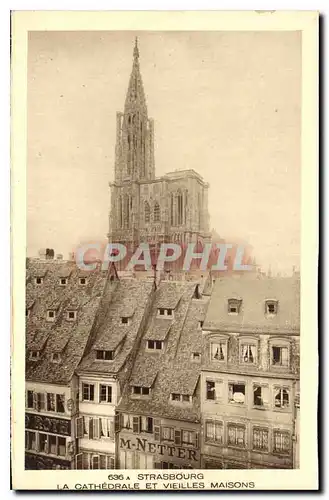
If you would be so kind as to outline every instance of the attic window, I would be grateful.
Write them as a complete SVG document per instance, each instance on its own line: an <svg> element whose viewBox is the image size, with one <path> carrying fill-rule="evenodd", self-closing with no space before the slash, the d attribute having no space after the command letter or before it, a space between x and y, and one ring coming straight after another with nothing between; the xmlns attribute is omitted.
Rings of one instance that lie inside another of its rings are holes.
<svg viewBox="0 0 329 500"><path fill-rule="evenodd" d="M193 352L191 358L192 362L200 362L201 360L201 353L197 352Z"/></svg>
<svg viewBox="0 0 329 500"><path fill-rule="evenodd" d="M150 395L150 389L149 387L133 386L132 389L132 393L136 395L146 395L144 396Z"/></svg>
<svg viewBox="0 0 329 500"><path fill-rule="evenodd" d="M163 348L163 341L153 340L148 340L147 343L147 349L152 350L162 350Z"/></svg>
<svg viewBox="0 0 329 500"><path fill-rule="evenodd" d="M34 351L30 351L30 354L29 359L33 361L38 361L38 360L40 356L40 351L36 351L32 350Z"/></svg>
<svg viewBox="0 0 329 500"><path fill-rule="evenodd" d="M228 313L231 314L239 314L240 310L241 302L243 301L236 299L229 299L228 302Z"/></svg>
<svg viewBox="0 0 329 500"><path fill-rule="evenodd" d="M47 313L47 321L51 322L55 321L56 316L56 312L53 310L48 310Z"/></svg>
<svg viewBox="0 0 329 500"><path fill-rule="evenodd" d="M69 310L68 312L67 310L67 320L70 321L75 321L77 317L77 311L73 310Z"/></svg>
<svg viewBox="0 0 329 500"><path fill-rule="evenodd" d="M60 285L62 286L66 286L68 283L68 279L66 278L60 278Z"/></svg>
<svg viewBox="0 0 329 500"><path fill-rule="evenodd" d="M36 277L35 280L35 284L38 285L42 285L43 283L43 277Z"/></svg>
<svg viewBox="0 0 329 500"><path fill-rule="evenodd" d="M278 302L274 300L267 300L265 303L265 314L270 315L275 315L277 314Z"/></svg>
<svg viewBox="0 0 329 500"><path fill-rule="evenodd" d="M53 353L52 356L51 361L54 363L60 363L61 361L61 354L57 352L58 353Z"/></svg>
<svg viewBox="0 0 329 500"><path fill-rule="evenodd" d="M114 351L104 350L97 350L96 353L96 359L101 360L113 360L114 358Z"/></svg>
<svg viewBox="0 0 329 500"><path fill-rule="evenodd" d="M173 309L171 308L159 308L158 311L158 316L165 317L172 317L173 315Z"/></svg>
<svg viewBox="0 0 329 500"><path fill-rule="evenodd" d="M171 393L171 400L175 402L180 402L187 403L191 402L192 398L190 395L184 394L175 393Z"/></svg>
<svg viewBox="0 0 329 500"><path fill-rule="evenodd" d="M83 286L87 284L87 279L83 277L80 277L79 280L79 285Z"/></svg>
<svg viewBox="0 0 329 500"><path fill-rule="evenodd" d="M128 325L130 323L129 318L130 317L121 317L121 324L126 324Z"/></svg>

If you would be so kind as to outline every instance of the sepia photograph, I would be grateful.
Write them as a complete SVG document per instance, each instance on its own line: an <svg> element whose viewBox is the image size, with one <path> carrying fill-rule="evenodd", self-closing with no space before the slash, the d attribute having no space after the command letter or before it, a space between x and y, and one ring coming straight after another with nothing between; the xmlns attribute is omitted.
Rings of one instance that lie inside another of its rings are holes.
<svg viewBox="0 0 329 500"><path fill-rule="evenodd" d="M268 29L265 15L255 28L204 29L177 22L169 29L152 27L102 28L65 29L65 22L54 29L29 27L26 33L26 116L24 174L24 244L20 249L19 308L21 331L12 333L22 349L21 364L14 380L21 385L19 406L23 439L15 444L23 471L43 471L45 483L50 470L65 471L53 489L97 490L89 485L105 481L107 490L145 489L140 481L155 481L150 489L257 489L257 471L278 470L271 487L280 490L280 475L303 472L301 443L308 426L312 429L309 468L316 475L316 348L317 326L313 298L309 304L310 321L306 319L303 289L316 300L315 262L316 248L316 159L305 165L303 141L305 40L302 28ZM311 258L307 257L302 237L305 210L309 212ZM311 370L302 378L301 353L310 348ZM310 175L308 207L304 197L305 169ZM309 12L304 18L312 24L316 39L317 13ZM305 393L306 409L299 410ZM315 110L317 99L308 95ZM70 484L68 471L76 473Z"/></svg>

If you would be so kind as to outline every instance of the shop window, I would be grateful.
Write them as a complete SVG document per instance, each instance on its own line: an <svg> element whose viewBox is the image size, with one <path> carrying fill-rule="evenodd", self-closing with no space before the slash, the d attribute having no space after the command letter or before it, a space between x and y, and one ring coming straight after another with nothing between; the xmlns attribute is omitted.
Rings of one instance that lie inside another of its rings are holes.
<svg viewBox="0 0 329 500"><path fill-rule="evenodd" d="M82 386L82 400L85 401L94 401L94 386L93 384L83 383Z"/></svg>
<svg viewBox="0 0 329 500"><path fill-rule="evenodd" d="M108 385L104 385L102 384L100 385L99 398L99 402L103 402L110 403L112 402L112 386Z"/></svg>
<svg viewBox="0 0 329 500"><path fill-rule="evenodd" d="M289 392L287 389L283 388L275 388L275 398L274 402L275 408L280 408L284 409L285 408L289 408Z"/></svg>
<svg viewBox="0 0 329 500"><path fill-rule="evenodd" d="M229 403L245 404L245 384L243 383L233 383L233 382L228 384L229 398Z"/></svg>
<svg viewBox="0 0 329 500"><path fill-rule="evenodd" d="M268 429L259 428L255 427L254 429L253 427L253 449L259 451L257 450L264 451L268 451L269 439L269 433Z"/></svg>
<svg viewBox="0 0 329 500"><path fill-rule="evenodd" d="M285 454L289 454L291 450L290 437L290 436L289 432L277 430L274 430L273 435L273 451L276 453Z"/></svg>
<svg viewBox="0 0 329 500"><path fill-rule="evenodd" d="M228 424L228 445L231 446L241 447L245 447L246 444L245 439L245 427L243 426L232 424Z"/></svg>
<svg viewBox="0 0 329 500"><path fill-rule="evenodd" d="M207 442L211 442L217 444L223 444L224 440L223 422L222 421L214 420L208 420L206 421L205 430L205 441Z"/></svg>

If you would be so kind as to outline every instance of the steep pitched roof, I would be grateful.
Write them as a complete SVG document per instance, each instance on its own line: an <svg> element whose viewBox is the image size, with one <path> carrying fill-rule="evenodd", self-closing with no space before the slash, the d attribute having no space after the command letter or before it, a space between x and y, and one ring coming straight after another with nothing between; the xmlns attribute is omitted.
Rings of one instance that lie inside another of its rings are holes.
<svg viewBox="0 0 329 500"><path fill-rule="evenodd" d="M293 333L298 334L300 326L300 281L298 277L282 278L254 277L242 276L237 278L224 278L216 280L203 328L206 329L236 332ZM239 314L233 315L228 313L228 299L241 299ZM277 315L265 315L265 304L267 300L278 301Z"/></svg>

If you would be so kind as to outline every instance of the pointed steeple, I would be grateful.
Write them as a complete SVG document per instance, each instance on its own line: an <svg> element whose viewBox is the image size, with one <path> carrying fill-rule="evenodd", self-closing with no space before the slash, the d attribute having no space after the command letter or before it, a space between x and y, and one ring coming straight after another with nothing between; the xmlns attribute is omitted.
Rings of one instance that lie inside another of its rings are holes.
<svg viewBox="0 0 329 500"><path fill-rule="evenodd" d="M130 77L129 84L126 97L125 106L125 112L132 111L138 111L142 113L147 115L147 109L145 96L142 79L140 71L139 61L139 57L138 40L136 36L135 43L133 54L133 65Z"/></svg>

